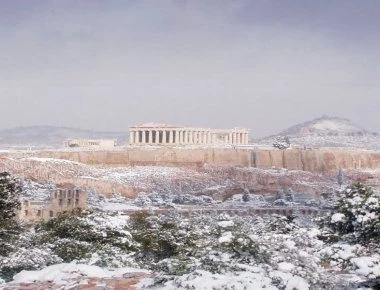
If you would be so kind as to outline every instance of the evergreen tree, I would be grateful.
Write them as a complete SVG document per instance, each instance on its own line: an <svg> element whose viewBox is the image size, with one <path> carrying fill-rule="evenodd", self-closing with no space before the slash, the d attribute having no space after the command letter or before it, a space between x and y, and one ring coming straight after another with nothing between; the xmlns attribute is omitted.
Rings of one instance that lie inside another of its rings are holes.
<svg viewBox="0 0 380 290"><path fill-rule="evenodd" d="M20 208L20 201L19 199L21 191L21 186L20 181L10 176L10 174L6 172L1 172L0 175L0 255L5 256L9 254L14 248L14 243L17 239L21 231L21 228L19 224L14 218L18 209Z"/></svg>
<svg viewBox="0 0 380 290"><path fill-rule="evenodd" d="M338 183L340 187L344 184L344 173L342 168L340 166L337 178Z"/></svg>
<svg viewBox="0 0 380 290"><path fill-rule="evenodd" d="M360 183L356 183L346 188L342 193L340 198L338 199L334 214L328 217L326 225L339 235L352 241L360 243L379 242L380 240L380 198L371 188Z"/></svg>
<svg viewBox="0 0 380 290"><path fill-rule="evenodd" d="M275 140L274 144L273 142L273 147L283 150L289 148L290 146L290 141L288 136L278 136Z"/></svg>
<svg viewBox="0 0 380 290"><path fill-rule="evenodd" d="M0 175L0 220L8 220L13 218L16 216L16 212L20 207L20 194L22 188L20 182L16 179L10 176L9 172L1 172Z"/></svg>
<svg viewBox="0 0 380 290"><path fill-rule="evenodd" d="M246 189L245 189L243 194L242 199L244 202L248 202L250 200L249 191Z"/></svg>

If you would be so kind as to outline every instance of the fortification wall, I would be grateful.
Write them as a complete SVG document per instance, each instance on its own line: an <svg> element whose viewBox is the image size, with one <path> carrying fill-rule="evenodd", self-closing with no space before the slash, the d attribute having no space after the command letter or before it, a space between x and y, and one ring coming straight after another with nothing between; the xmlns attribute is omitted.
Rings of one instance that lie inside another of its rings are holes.
<svg viewBox="0 0 380 290"><path fill-rule="evenodd" d="M275 149L233 148L180 148L160 147L144 148L132 147L124 151L108 150L110 151L41 151L29 153L19 153L17 155L63 159L84 163L91 165L108 166L112 167L121 166L151 165L162 166L173 166L193 168L199 168L204 166L205 164L219 166L232 166L253 167L265 169L274 167L281 168L287 168L293 170L302 170L312 172L324 172L336 169L340 167L344 169L353 169L357 168L368 169L373 169L380 168L380 151L370 151L333 148L309 149L305 150L301 149L293 149L281 150ZM15 155L15 153L2 153L0 156L4 156Z"/></svg>

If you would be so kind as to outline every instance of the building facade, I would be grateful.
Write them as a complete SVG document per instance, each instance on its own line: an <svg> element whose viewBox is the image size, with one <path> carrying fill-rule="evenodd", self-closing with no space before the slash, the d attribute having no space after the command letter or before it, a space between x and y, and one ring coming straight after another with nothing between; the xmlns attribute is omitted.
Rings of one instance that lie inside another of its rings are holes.
<svg viewBox="0 0 380 290"><path fill-rule="evenodd" d="M248 136L248 129L241 128L225 129L196 128L190 127L180 127L161 124L148 123L138 126L133 126L129 128L129 144L132 145L224 145L245 145L249 143Z"/></svg>
<svg viewBox="0 0 380 290"><path fill-rule="evenodd" d="M45 221L57 216L60 213L66 211L70 211L76 208L80 208L85 209L87 206L87 192L73 187L68 188L60 188L50 193L50 198L45 201L37 201L25 199L21 200L21 209L18 215L19 219L29 221L31 222L45 220Z"/></svg>
<svg viewBox="0 0 380 290"><path fill-rule="evenodd" d="M117 141L114 139L69 139L64 141L64 146L73 148L74 147L114 147L117 145Z"/></svg>

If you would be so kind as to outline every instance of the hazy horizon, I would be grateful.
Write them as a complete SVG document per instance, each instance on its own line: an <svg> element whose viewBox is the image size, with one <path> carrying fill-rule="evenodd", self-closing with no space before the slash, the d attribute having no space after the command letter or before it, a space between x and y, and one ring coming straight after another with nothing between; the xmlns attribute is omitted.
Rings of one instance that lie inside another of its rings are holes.
<svg viewBox="0 0 380 290"><path fill-rule="evenodd" d="M44 0L0 0L0 99L3 109L0 130L17 127L45 125L104 131L127 131L129 126L149 122L188 126L221 128L244 127L251 129L252 138L275 134L293 125L314 119L324 114L347 119L369 131L380 133L380 84L380 30L380 1L284 1L262 0L212 1L160 0L156 1Z"/></svg>

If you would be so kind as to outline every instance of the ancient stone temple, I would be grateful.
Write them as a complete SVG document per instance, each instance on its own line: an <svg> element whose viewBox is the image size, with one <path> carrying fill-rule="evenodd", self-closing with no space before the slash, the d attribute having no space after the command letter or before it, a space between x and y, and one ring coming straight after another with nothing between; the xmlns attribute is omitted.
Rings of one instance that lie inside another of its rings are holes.
<svg viewBox="0 0 380 290"><path fill-rule="evenodd" d="M244 145L248 144L248 129L241 128L225 129L196 128L190 127L181 127L162 124L149 123L137 126L131 126L129 129L129 144L132 145L205 145L221 145L225 144L236 145Z"/></svg>

